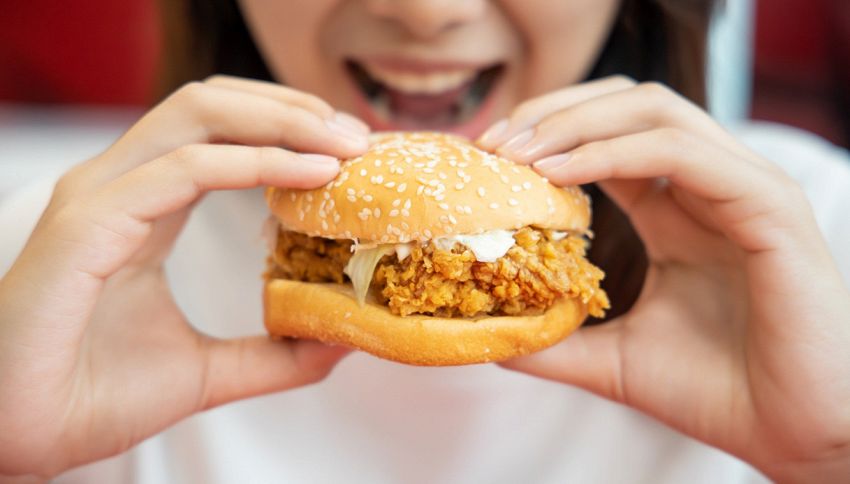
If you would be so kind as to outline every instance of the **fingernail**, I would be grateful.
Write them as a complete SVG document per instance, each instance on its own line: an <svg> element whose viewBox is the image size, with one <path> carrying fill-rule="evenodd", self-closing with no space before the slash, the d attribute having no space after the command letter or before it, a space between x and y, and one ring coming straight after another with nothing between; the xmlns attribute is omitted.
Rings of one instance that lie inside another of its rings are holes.
<svg viewBox="0 0 850 484"><path fill-rule="evenodd" d="M369 133L370 129L368 125L357 118L349 114L344 112L339 111L334 114L334 119L341 124L351 127L361 134L365 135Z"/></svg>
<svg viewBox="0 0 850 484"><path fill-rule="evenodd" d="M531 128L520 133L513 137L504 144L500 149L501 150L511 152L518 152L530 142L533 138L535 133Z"/></svg>
<svg viewBox="0 0 850 484"><path fill-rule="evenodd" d="M338 115L333 118L325 120L325 123L329 130L334 133L343 137L358 141L358 142L365 139L365 133L363 133L358 129L351 125L339 120Z"/></svg>
<svg viewBox="0 0 850 484"><path fill-rule="evenodd" d="M497 144L501 137L507 130L509 123L509 119L502 119L494 124L481 135L478 140L478 144L483 147L491 147Z"/></svg>
<svg viewBox="0 0 850 484"><path fill-rule="evenodd" d="M543 158L532 164L534 168L539 171L548 171L562 167L568 163L572 156L568 153L563 153Z"/></svg>
<svg viewBox="0 0 850 484"><path fill-rule="evenodd" d="M339 160L336 158L331 156L320 154L300 154L299 156L306 161L313 163L324 165L335 165L339 163Z"/></svg>

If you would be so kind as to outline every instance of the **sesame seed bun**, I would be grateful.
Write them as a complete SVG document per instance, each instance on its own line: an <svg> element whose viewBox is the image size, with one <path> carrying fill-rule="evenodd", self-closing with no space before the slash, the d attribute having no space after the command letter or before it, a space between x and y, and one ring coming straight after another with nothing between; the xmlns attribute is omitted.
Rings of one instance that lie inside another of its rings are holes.
<svg viewBox="0 0 850 484"><path fill-rule="evenodd" d="M462 137L433 132L385 133L373 135L371 148L364 155L344 161L336 179L318 190L268 189L267 200L271 210L286 229L309 235L335 239L355 239L386 243L404 243L455 234L474 234L497 229L513 230L526 226L557 230L583 232L587 230L590 218L589 200L578 187L558 188L532 170L481 150Z"/></svg>
<svg viewBox="0 0 850 484"><path fill-rule="evenodd" d="M577 298L562 298L543 314L528 316L490 316L471 319L434 317L421 315L400 316L390 313L387 307L372 300L361 306L356 302L350 285L313 283L276 279L266 283L264 295L266 329L273 336L308 338L357 348L382 358L412 365L429 366L461 365L501 361L540 350L560 341L580 326L586 316L586 306Z"/></svg>

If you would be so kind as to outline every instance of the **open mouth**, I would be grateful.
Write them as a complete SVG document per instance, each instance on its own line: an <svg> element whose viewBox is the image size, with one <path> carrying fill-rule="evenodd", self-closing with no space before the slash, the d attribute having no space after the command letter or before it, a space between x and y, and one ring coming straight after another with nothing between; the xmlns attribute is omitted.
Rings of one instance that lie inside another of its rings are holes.
<svg viewBox="0 0 850 484"><path fill-rule="evenodd" d="M464 68L426 72L398 71L347 59L346 67L366 102L371 120L380 129L452 129L469 123L481 113L504 70L504 64L494 64L480 69Z"/></svg>

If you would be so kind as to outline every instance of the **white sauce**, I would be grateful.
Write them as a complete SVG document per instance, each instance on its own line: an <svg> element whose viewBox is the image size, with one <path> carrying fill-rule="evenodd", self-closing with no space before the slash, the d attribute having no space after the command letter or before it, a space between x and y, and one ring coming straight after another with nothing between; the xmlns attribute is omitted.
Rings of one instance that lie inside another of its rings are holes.
<svg viewBox="0 0 850 484"><path fill-rule="evenodd" d="M433 243L439 248L443 250L451 250L455 243L459 243L467 247L475 254L477 261L482 262L494 262L499 258L504 256L507 252L516 242L513 235L516 231L502 230L494 230L475 235L461 235L441 237L434 239Z"/></svg>
<svg viewBox="0 0 850 484"><path fill-rule="evenodd" d="M555 241L559 241L562 240L568 236L568 232L564 231L552 231L551 234L551 239Z"/></svg>

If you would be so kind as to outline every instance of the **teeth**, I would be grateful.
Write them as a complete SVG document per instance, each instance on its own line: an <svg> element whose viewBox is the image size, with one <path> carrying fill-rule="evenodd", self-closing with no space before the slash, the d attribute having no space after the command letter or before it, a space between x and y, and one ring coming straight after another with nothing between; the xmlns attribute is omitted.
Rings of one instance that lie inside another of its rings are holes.
<svg viewBox="0 0 850 484"><path fill-rule="evenodd" d="M438 94L454 89L474 79L478 72L474 69L461 69L449 71L426 73L417 73L393 71L376 66L365 65L364 68L372 78L393 89L410 94L427 94L431 95Z"/></svg>

